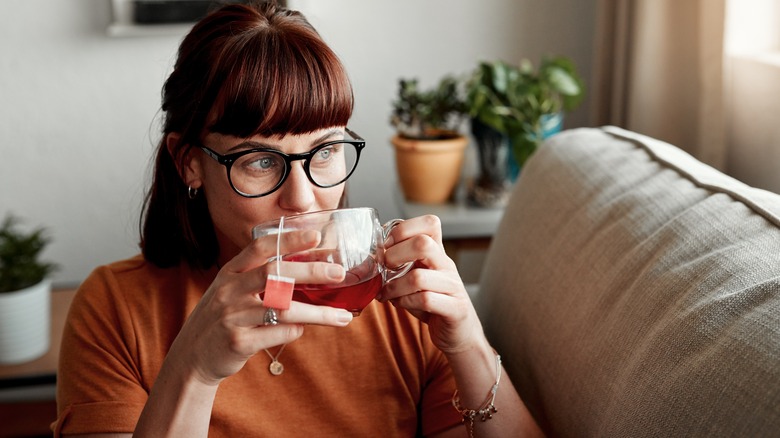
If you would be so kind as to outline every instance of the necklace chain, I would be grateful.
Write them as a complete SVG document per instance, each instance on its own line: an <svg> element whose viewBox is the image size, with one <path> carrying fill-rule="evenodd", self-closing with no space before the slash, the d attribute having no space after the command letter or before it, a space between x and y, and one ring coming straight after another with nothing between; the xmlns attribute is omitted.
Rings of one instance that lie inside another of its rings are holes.
<svg viewBox="0 0 780 438"><path fill-rule="evenodd" d="M264 349L264 350L271 360L271 362L269 365L269 371L272 375L277 376L281 375L284 371L284 366L278 360L285 348L287 344L283 344L279 351L278 351L276 355L272 355L268 349Z"/></svg>

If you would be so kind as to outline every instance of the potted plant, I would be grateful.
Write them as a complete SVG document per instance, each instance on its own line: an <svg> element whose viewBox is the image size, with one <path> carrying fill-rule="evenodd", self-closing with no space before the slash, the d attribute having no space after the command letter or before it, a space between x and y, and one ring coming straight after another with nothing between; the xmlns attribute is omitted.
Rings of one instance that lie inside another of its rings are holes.
<svg viewBox="0 0 780 438"><path fill-rule="evenodd" d="M466 82L466 100L474 137L480 154L480 175L470 196L476 202L481 204L504 203L507 183L515 178L518 170L544 138L560 130L563 122L563 113L574 109L580 104L584 94L584 85L572 61L565 57L544 58L537 71L527 58L517 66L503 61L482 62Z"/></svg>
<svg viewBox="0 0 780 438"><path fill-rule="evenodd" d="M39 255L50 240L42 227L26 233L17 229L18 219L8 214L0 228L0 363L7 364L21 363L39 357L49 349L50 333L50 282L47 277L56 268L54 264L39 261Z"/></svg>
<svg viewBox="0 0 780 438"><path fill-rule="evenodd" d="M397 98L393 103L393 110L390 120L391 124L396 130L396 135L390 140L395 149L396 164L400 185L405 197L408 201L422 203L443 203L451 198L460 179L465 150L468 143L467 137L458 132L458 128L465 115L465 103L461 96L458 81L450 75L440 80L438 85L428 90L420 89L417 79L400 79Z"/></svg>

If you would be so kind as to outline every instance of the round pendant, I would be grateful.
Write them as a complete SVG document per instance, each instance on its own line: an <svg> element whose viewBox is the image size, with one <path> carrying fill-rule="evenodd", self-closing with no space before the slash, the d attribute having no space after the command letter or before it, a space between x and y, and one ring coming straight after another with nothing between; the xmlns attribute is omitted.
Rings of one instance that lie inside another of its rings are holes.
<svg viewBox="0 0 780 438"><path fill-rule="evenodd" d="M270 373L275 376L281 375L283 373L284 369L283 365L279 362L275 360L270 363L269 368Z"/></svg>

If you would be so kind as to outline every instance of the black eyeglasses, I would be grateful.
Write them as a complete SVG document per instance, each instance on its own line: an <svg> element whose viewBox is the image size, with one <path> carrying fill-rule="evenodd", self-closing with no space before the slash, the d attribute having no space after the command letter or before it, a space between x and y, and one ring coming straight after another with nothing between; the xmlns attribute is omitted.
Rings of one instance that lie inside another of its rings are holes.
<svg viewBox="0 0 780 438"><path fill-rule="evenodd" d="M346 133L354 140L341 140L329 141L317 146L308 152L300 154L286 154L274 149L262 148L255 148L225 155L221 155L208 147L200 145L200 149L226 168L229 183L235 192L244 197L255 198L268 195L280 188L291 172L293 161L304 160L303 168L309 180L318 187L325 188L336 186L346 181L355 170L362 150L365 146L365 140L347 128Z"/></svg>

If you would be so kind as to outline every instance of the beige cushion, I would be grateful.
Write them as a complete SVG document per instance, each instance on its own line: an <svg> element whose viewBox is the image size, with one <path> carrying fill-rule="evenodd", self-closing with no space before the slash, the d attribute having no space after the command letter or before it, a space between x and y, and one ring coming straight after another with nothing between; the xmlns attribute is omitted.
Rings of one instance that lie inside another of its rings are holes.
<svg viewBox="0 0 780 438"><path fill-rule="evenodd" d="M780 213L780 196L744 185L699 162L675 147L617 128L586 128L561 132L552 138L526 163L486 260L477 306L488 336L502 355L516 388L549 434L559 436L708 436L780 436Z"/></svg>

